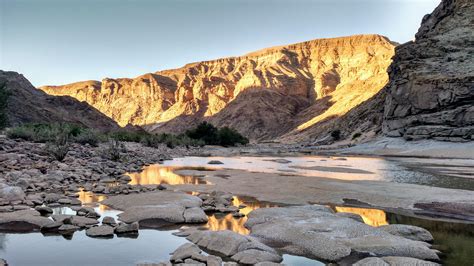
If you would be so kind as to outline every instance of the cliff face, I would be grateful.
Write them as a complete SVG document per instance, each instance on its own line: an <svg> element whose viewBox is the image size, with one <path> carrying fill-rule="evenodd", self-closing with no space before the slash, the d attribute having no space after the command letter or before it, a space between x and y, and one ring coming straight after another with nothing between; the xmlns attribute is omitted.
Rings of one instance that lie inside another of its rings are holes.
<svg viewBox="0 0 474 266"><path fill-rule="evenodd" d="M7 123L11 126L15 126L24 123L39 123L70 122L105 131L112 130L120 128L117 123L86 103L80 102L72 97L64 96L57 97L48 95L42 91L37 89L25 78L21 75L15 72L5 71L0 70L0 87L8 93L6 108L6 113Z"/></svg>
<svg viewBox="0 0 474 266"><path fill-rule="evenodd" d="M390 81L386 88L388 95L386 99L385 106L383 129L385 134L389 136L402 136L407 139L429 138L454 141L474 139L474 2L470 0L444 0L431 14L424 17L415 41L398 46L392 64L389 69Z"/></svg>
<svg viewBox="0 0 474 266"><path fill-rule="evenodd" d="M388 77L386 70L394 53L394 46L387 38L377 35L360 35L330 39L321 39L285 46L269 48L239 57L234 57L189 64L181 68L151 73L132 79L106 79L100 81L85 81L62 86L45 86L40 89L52 95L66 95L88 103L116 121L121 125L129 123L142 126L151 131L179 132L203 120L207 120L219 126L231 126L253 139L270 139L286 134L289 140L296 140L313 136L309 132L320 123L342 116L354 107L374 96L386 84Z"/></svg>

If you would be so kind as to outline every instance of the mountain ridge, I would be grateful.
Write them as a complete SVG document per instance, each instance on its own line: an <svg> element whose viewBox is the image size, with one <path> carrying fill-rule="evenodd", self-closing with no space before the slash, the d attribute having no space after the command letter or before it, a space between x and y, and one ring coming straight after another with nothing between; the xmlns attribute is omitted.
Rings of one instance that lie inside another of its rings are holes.
<svg viewBox="0 0 474 266"><path fill-rule="evenodd" d="M316 103L325 102L320 99L330 97L339 100L351 92L354 99L352 103L345 101L346 107L338 106L337 102L328 107L330 114L338 114L346 111L375 94L383 87L388 79L386 71L393 55L394 45L388 38L380 35L356 35L344 37L310 40L305 42L263 49L240 56L190 63L180 68L147 73L134 78L103 79L102 81L92 81L78 82L60 86L44 86L39 89L53 95L69 95L81 101L87 102L122 125L130 123L141 126L152 132L181 132L190 126L204 120L212 122L219 126L232 126L252 139L261 140L275 138L299 126L293 120L306 122L312 118L307 116L297 117L298 113ZM223 117L235 117L240 112L255 108L259 114L247 113L247 117L238 124ZM273 100L266 102L260 100L252 103L251 93L258 93L258 100L265 94ZM272 125L272 121L285 124L286 132ZM229 103L242 98L246 101L231 105L235 110L228 107ZM285 104L281 111L277 107L290 98L289 104ZM250 90L247 94L239 98L239 94L246 90Z"/></svg>

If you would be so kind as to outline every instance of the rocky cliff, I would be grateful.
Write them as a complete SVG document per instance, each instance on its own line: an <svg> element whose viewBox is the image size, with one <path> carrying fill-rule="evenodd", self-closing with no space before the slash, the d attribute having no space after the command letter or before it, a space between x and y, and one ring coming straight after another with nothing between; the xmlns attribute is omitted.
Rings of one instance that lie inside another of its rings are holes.
<svg viewBox="0 0 474 266"><path fill-rule="evenodd" d="M7 93L6 109L2 111L5 112L8 125L13 126L25 123L40 123L69 122L105 131L112 130L120 128L117 123L88 104L67 96L51 96L36 88L23 76L15 72L0 70L0 88Z"/></svg>
<svg viewBox="0 0 474 266"><path fill-rule="evenodd" d="M343 116L353 108L375 96L388 80L387 70L394 52L394 44L385 37L377 35L359 35L347 37L315 40L291 45L269 48L242 56L188 64L182 68L151 73L131 79L127 78L80 82L62 86L47 86L39 88L51 95L67 95L88 103L116 121L121 125L129 123L142 126L151 131L180 132L203 120L207 120L219 126L232 126L248 137L259 140L270 139L285 135L285 140L292 141L317 137L312 133L320 123L330 121Z"/></svg>
<svg viewBox="0 0 474 266"><path fill-rule="evenodd" d="M415 41L404 44L397 47L395 56L389 69L390 81L386 89L388 94L385 103L383 130L387 136L402 136L407 139L434 138L432 139L457 141L474 139L474 0L443 0L441 4L430 14L424 17Z"/></svg>

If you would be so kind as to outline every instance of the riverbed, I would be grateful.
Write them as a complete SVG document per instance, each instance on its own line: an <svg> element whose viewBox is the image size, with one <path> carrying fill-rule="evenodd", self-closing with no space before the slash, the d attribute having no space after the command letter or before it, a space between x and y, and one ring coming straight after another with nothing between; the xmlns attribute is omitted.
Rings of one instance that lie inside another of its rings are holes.
<svg viewBox="0 0 474 266"><path fill-rule="evenodd" d="M304 157L186 157L165 161L161 164L150 165L137 173L129 173L131 185L168 185L172 188L195 193L190 187L201 187L212 188L220 178L227 182L233 175L217 174L221 171L234 170L245 171L249 173L260 173L287 178L299 176L309 179L319 178L360 182L369 181L429 185L435 187L474 190L472 177L473 161L463 159L445 160L357 157L302 156ZM136 238L115 237L110 239L88 238L83 230L70 235L44 235L40 233L16 234L0 233L0 256L13 265L131 265L164 261L169 260L169 253L173 251L180 245L188 241L184 238L173 235L179 229L175 227L158 230L142 229ZM335 211L360 214L365 223L374 226L399 223L417 225L429 230L435 238L434 246L443 252L443 263L450 265L463 265L473 261L474 247L474 231L472 222L459 220L433 219L388 211L382 208L354 206L354 204L329 204ZM244 226L247 217L236 218L229 214L209 214L209 223L198 226L205 230L230 230L243 234L250 233ZM236 195L233 201L234 206L246 206L239 211L245 215L255 209L285 205L289 202L265 201L243 195ZM84 206L92 206L102 216L111 216L116 218L120 212L98 203L107 197L80 190L78 196ZM290 265L316 265L324 263L305 258L285 254L283 263ZM55 214L76 214L69 207L54 208ZM207 164L212 160L221 162L222 164ZM182 174L190 171L194 174Z"/></svg>

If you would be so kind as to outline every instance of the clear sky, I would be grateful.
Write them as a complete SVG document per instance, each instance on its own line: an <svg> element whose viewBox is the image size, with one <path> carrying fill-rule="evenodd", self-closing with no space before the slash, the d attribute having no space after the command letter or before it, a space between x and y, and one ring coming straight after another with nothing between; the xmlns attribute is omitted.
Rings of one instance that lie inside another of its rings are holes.
<svg viewBox="0 0 474 266"><path fill-rule="evenodd" d="M356 34L371 33L381 34L401 43L413 39L423 16L432 11L441 0L0 0L0 69L17 71L25 75L35 86L46 85L56 85L91 79L100 80L105 77L134 77L145 73L182 66L187 63L243 54L266 47L294 43L319 38L344 36Z"/></svg>

